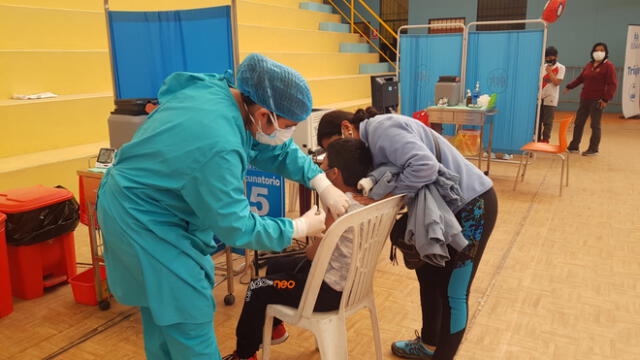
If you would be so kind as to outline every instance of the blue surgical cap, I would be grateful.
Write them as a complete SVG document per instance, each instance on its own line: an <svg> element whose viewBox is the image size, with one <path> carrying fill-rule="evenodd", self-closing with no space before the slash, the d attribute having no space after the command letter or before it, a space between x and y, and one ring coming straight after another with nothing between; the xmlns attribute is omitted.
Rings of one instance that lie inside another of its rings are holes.
<svg viewBox="0 0 640 360"><path fill-rule="evenodd" d="M279 116L293 121L300 122L306 120L312 109L312 96L306 80L296 71L259 54L249 54L240 65L237 72L237 89L257 104L275 113Z"/></svg>

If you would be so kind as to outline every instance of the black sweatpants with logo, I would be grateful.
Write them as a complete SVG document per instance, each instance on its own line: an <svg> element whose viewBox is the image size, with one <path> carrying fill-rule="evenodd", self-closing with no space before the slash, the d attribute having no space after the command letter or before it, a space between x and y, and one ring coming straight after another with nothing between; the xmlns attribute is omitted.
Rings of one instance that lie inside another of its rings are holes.
<svg viewBox="0 0 640 360"><path fill-rule="evenodd" d="M248 286L242 311L236 329L237 342L236 349L237 355L241 358L249 358L257 352L262 342L262 334L265 321L265 315L267 304L280 304L295 307L299 305L310 268L312 263L304 256L297 256L272 259L268 264L266 276L252 280ZM342 293L335 290L323 281L319 292L314 311L333 311L338 309ZM278 319L274 319L274 327L282 322Z"/></svg>

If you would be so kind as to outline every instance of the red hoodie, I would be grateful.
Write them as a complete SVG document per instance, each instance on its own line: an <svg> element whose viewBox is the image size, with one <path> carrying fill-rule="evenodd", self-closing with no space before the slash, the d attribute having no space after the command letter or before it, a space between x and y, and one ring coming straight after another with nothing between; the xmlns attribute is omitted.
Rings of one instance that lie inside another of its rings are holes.
<svg viewBox="0 0 640 360"><path fill-rule="evenodd" d="M587 100L599 100L601 99L608 103L614 97L617 87L617 78L614 65L610 61L606 60L594 69L592 62L587 63L580 75L572 82L566 86L569 89L573 89L581 84L584 84L581 94L581 98Z"/></svg>

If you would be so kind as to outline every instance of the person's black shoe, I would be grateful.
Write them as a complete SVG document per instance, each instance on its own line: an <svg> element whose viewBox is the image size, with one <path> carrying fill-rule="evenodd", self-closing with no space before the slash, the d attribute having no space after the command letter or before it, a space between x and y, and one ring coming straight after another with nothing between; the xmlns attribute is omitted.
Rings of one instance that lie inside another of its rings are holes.
<svg viewBox="0 0 640 360"><path fill-rule="evenodd" d="M581 154L584 156L593 156L598 155L598 151L588 150L584 152Z"/></svg>
<svg viewBox="0 0 640 360"><path fill-rule="evenodd" d="M567 148L567 151L570 153L578 153L579 151L579 149L575 148Z"/></svg>

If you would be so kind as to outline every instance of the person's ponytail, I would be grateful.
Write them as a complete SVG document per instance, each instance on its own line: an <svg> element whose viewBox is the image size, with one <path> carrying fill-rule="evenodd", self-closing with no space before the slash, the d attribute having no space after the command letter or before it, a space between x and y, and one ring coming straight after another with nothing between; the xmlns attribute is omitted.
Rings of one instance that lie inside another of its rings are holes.
<svg viewBox="0 0 640 360"><path fill-rule="evenodd" d="M365 109L358 109L354 114L350 122L354 127L358 128L360 124L361 123L366 120L374 117L378 115L378 114L377 110L373 107L370 106Z"/></svg>
<svg viewBox="0 0 640 360"><path fill-rule="evenodd" d="M324 139L329 139L334 136L342 136L341 126L342 122L346 120L359 130L360 123L379 114L374 107L369 107L365 109L359 109L354 113L339 110L335 110L327 113L322 116L317 129L317 142L320 147Z"/></svg>

